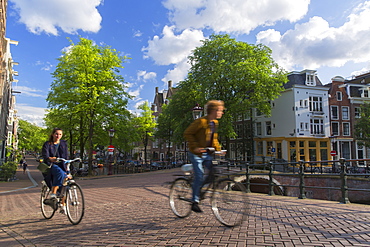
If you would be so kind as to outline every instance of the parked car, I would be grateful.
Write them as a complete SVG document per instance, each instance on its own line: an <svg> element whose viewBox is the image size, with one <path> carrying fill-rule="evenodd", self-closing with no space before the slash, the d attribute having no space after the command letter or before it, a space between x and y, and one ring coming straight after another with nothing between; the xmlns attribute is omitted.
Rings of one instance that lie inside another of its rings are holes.
<svg viewBox="0 0 370 247"><path fill-rule="evenodd" d="M151 169L156 170L163 169L163 165L161 163L157 162L152 162L150 165Z"/></svg>

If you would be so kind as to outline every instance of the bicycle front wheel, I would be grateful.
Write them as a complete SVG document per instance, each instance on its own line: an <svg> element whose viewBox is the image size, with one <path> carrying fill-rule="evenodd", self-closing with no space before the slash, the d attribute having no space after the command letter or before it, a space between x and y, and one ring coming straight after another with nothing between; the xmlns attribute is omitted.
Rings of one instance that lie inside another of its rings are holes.
<svg viewBox="0 0 370 247"><path fill-rule="evenodd" d="M183 218L188 216L191 212L191 208L192 190L191 185L188 179L184 178L177 178L171 185L169 198L170 204L171 209L176 216L180 218Z"/></svg>
<svg viewBox="0 0 370 247"><path fill-rule="evenodd" d="M78 184L74 183L70 183L67 189L66 200L66 204L67 216L70 222L74 225L76 225L80 223L84 215L85 206L84 201L84 196L81 188Z"/></svg>
<svg viewBox="0 0 370 247"><path fill-rule="evenodd" d="M236 182L230 179L224 179L217 181L215 188L214 186L213 194L211 200L212 210L215 216L219 222L226 226L231 227L236 226L241 224L247 214L248 208L248 199L246 191L245 186L238 182Z"/></svg>
<svg viewBox="0 0 370 247"><path fill-rule="evenodd" d="M50 190L46 184L43 184L41 191L41 195L40 200L41 210L42 214L45 219L51 219L54 215L56 210L53 206L52 201L50 198L51 191Z"/></svg>

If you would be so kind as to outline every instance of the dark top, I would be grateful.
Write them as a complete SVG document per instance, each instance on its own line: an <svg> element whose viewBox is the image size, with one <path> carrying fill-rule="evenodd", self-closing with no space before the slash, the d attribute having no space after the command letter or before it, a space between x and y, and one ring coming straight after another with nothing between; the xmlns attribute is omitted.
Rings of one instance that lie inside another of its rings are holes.
<svg viewBox="0 0 370 247"><path fill-rule="evenodd" d="M52 163L49 161L49 157L54 157L68 159L68 151L67 142L64 140L60 140L60 142L57 151L55 146L54 143L48 142L50 141L45 142L42 148L42 155L43 159L46 164L50 165ZM64 162L60 162L56 164L63 169L62 170L66 171L66 166L65 168Z"/></svg>

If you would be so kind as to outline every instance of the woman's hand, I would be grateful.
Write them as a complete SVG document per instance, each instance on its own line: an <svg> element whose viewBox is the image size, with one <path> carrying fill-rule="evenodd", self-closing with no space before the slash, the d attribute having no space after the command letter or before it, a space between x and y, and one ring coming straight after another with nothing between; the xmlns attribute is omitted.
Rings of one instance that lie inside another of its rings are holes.
<svg viewBox="0 0 370 247"><path fill-rule="evenodd" d="M49 157L49 160L52 162L56 162L57 160L57 158L55 157Z"/></svg>

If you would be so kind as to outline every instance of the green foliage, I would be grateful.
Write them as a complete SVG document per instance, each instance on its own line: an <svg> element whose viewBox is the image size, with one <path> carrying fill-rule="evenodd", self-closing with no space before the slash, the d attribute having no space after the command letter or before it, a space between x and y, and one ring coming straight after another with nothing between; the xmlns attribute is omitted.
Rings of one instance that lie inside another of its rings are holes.
<svg viewBox="0 0 370 247"><path fill-rule="evenodd" d="M136 134L136 138L141 141L144 147L144 160L146 163L147 159L147 150L148 140L152 139L153 133L156 127L157 123L155 122L155 118L149 106L147 100L146 102L138 107L138 109L142 110L139 117L134 118L132 127L136 130L132 132Z"/></svg>
<svg viewBox="0 0 370 247"><path fill-rule="evenodd" d="M362 145L369 148L370 146L370 104L368 103L364 103L361 107L360 118L356 120L355 127L354 125L355 134L354 132L355 137L358 142L359 145Z"/></svg>
<svg viewBox="0 0 370 247"><path fill-rule="evenodd" d="M133 128L134 126L136 130L135 132L137 135L137 140L140 140L144 145L147 138L151 138L152 137L157 124L155 120L155 118L148 104L148 102L144 103L137 108L140 110L142 110L139 116L133 119Z"/></svg>
<svg viewBox="0 0 370 247"><path fill-rule="evenodd" d="M20 119L19 121L18 136L19 143L18 144L18 149L28 151L40 152L43 144L47 139L48 138L47 134L46 129L43 128L29 122Z"/></svg>
<svg viewBox="0 0 370 247"><path fill-rule="evenodd" d="M17 169L17 163L13 161L8 161L4 163L0 166L0 178L6 180L6 181L14 176Z"/></svg>
<svg viewBox="0 0 370 247"><path fill-rule="evenodd" d="M162 118L173 118L173 127L175 131L176 140L180 141L184 130L192 121L191 114L191 110L197 103L202 106L208 101L214 99L224 101L227 110L220 122L220 135L227 138L234 137L235 133L233 127L233 123L239 115L244 114L252 108L256 108L263 113L268 115L271 111L269 101L278 97L283 89L283 86L288 80L286 72L276 64L272 58L270 48L261 44L257 45L253 45L231 39L228 35L213 35L209 37L211 38L204 41L202 47L197 47L189 58L191 64L191 68L186 79L178 84L176 94L174 94L169 104L168 110L163 114L171 114ZM160 124L159 129L163 128Z"/></svg>
<svg viewBox="0 0 370 247"><path fill-rule="evenodd" d="M52 74L54 78L47 100L50 109L46 117L46 124L49 128L60 127L63 129L70 141L70 146L75 146L78 142L81 153L87 148L89 156L89 161L91 161L92 153L95 143L102 144L108 143L108 134L107 130L113 127L121 130L130 117L127 107L128 99L132 97L125 92L126 85L123 77L118 74L123 67L122 64L128 58L120 55L116 50L108 46L100 46L96 45L90 40L81 37L79 41L76 45L71 40L71 45L69 50L63 53L55 70ZM121 132L115 131L115 137L119 139L123 139Z"/></svg>

